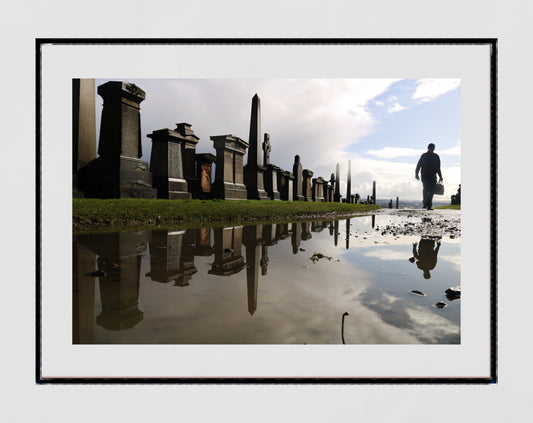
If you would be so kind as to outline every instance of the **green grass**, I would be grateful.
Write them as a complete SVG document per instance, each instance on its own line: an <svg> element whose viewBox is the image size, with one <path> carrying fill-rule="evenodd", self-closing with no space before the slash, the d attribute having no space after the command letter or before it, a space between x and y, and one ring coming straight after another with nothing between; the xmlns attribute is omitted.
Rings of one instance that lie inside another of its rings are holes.
<svg viewBox="0 0 533 423"><path fill-rule="evenodd" d="M443 206L435 207L435 209L446 209L457 210L461 210L461 205L446 205L448 206Z"/></svg>
<svg viewBox="0 0 533 423"><path fill-rule="evenodd" d="M73 199L73 226L78 229L83 228L96 228L118 226L144 226L181 224L183 225L220 222L225 223L241 221L279 221L288 219L322 217L363 213L380 208L374 205L316 202L259 201L251 200L227 201L221 200L155 200L133 199Z"/></svg>

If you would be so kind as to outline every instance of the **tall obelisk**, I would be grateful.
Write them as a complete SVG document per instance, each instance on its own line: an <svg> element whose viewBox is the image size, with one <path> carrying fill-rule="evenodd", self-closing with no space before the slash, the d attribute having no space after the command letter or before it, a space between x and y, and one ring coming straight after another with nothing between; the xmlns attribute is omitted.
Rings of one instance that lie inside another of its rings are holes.
<svg viewBox="0 0 533 423"><path fill-rule="evenodd" d="M262 153L261 144L262 142L261 123L260 99L256 93L252 100L249 142L247 165L244 168L244 181L246 186L248 199L265 200L270 199L264 189L264 173L265 169L262 165Z"/></svg>
<svg viewBox="0 0 533 423"><path fill-rule="evenodd" d="M339 163L337 163L336 168L336 172L335 179L336 177L335 183L334 202L339 202L341 201L340 188L340 184L339 167Z"/></svg>
<svg viewBox="0 0 533 423"><path fill-rule="evenodd" d="M348 166L347 185L347 189L346 202L349 203L351 202L351 160L348 161Z"/></svg>

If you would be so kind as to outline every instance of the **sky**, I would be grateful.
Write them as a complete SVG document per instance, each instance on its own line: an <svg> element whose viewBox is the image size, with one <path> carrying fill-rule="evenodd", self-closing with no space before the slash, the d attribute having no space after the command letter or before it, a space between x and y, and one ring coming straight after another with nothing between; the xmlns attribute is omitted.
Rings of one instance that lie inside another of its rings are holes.
<svg viewBox="0 0 533 423"><path fill-rule="evenodd" d="M210 136L232 134L248 142L252 99L255 94L259 95L261 108L261 132L270 134L271 151L270 162L285 170L292 170L295 154L300 156L303 167L328 180L339 162L342 196L346 196L346 184L349 160L351 160L351 179L352 193L359 193L363 199L372 193L372 182L376 181L377 200L422 200L422 184L415 179L415 168L420 155L426 151L428 143L433 142L440 157L446 195L434 199L448 200L457 190L460 183L460 79L122 79L138 86L146 92L146 99L140 104L143 160L150 162L151 140L146 136L154 131L165 128L175 129L177 123L188 122L200 140L196 149L197 153L215 153ZM96 93L97 126L99 130L103 99ZM110 80L121 79L96 79L96 87Z"/></svg>

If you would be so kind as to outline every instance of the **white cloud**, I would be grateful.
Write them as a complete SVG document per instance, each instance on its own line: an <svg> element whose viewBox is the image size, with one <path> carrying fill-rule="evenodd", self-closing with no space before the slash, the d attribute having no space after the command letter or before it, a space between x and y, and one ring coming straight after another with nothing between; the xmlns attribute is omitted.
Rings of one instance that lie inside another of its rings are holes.
<svg viewBox="0 0 533 423"><path fill-rule="evenodd" d="M407 148L397 147L385 147L378 150L370 150L366 151L366 154L376 157L380 158L387 159L402 157L418 157L422 152L418 149Z"/></svg>
<svg viewBox="0 0 533 423"><path fill-rule="evenodd" d="M406 109L407 108L403 106L398 103L396 103L388 109L388 112L389 114L401 111Z"/></svg>
<svg viewBox="0 0 533 423"><path fill-rule="evenodd" d="M440 96L446 93L455 89L460 86L460 79L422 79L417 81L417 88L412 98L416 100L420 100L423 102L428 102L433 101Z"/></svg>

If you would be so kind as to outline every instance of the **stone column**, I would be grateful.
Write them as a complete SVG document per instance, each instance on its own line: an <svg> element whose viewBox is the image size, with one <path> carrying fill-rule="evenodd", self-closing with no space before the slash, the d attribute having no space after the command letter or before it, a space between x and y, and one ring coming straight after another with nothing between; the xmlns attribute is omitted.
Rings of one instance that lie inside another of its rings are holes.
<svg viewBox="0 0 533 423"><path fill-rule="evenodd" d="M101 198L156 198L156 189L152 189L152 175L148 170L148 164L140 159L142 155L140 117L140 104L145 98L145 92L133 84L117 81L110 81L98 87L98 93L104 100L98 150L99 157L81 169L78 174L79 188L84 190L86 196Z"/></svg>
<svg viewBox="0 0 533 423"><path fill-rule="evenodd" d="M171 199L190 199L191 195L188 191L188 186L187 182L184 178L183 171L182 146L184 141L179 132L167 128L155 131L151 134L146 136L152 140L152 148L150 164L150 170L153 176L153 185L158 191L158 198Z"/></svg>
<svg viewBox="0 0 533 423"><path fill-rule="evenodd" d="M302 194L303 181L302 166L300 160L300 156L296 154L293 167L294 182L293 183L293 201L304 201L304 198Z"/></svg>
<svg viewBox="0 0 533 423"><path fill-rule="evenodd" d="M372 203L375 204L376 204L376 183L377 182L373 181L373 185L372 198Z"/></svg>
<svg viewBox="0 0 533 423"><path fill-rule="evenodd" d="M302 186L302 192L304 199L304 201L312 201L311 183L311 179L313 175L312 171L308 169L304 169L302 173L303 177Z"/></svg>
<svg viewBox="0 0 533 423"><path fill-rule="evenodd" d="M235 199L247 199L247 192L244 184L243 171L243 157L248 146L246 142L236 136L230 135L210 136L216 151L216 163L215 180L212 185L213 197L230 200Z"/></svg>
<svg viewBox="0 0 533 423"><path fill-rule="evenodd" d="M264 188L264 175L265 169L262 165L261 150L260 146L261 140L261 122L260 99L256 93L252 100L248 157L247 164L244 168L244 180L247 191L247 199L268 200L269 198Z"/></svg>
<svg viewBox="0 0 533 423"><path fill-rule="evenodd" d="M339 202L341 201L340 188L340 183L339 168L339 164L338 162L336 166L335 183L334 202Z"/></svg>
<svg viewBox="0 0 533 423"><path fill-rule="evenodd" d="M96 128L95 105L95 79L73 79L72 93L73 101L72 113L73 159L73 195L76 197L83 197L83 193L78 191L77 175L80 168L86 165L97 157L96 152Z"/></svg>

